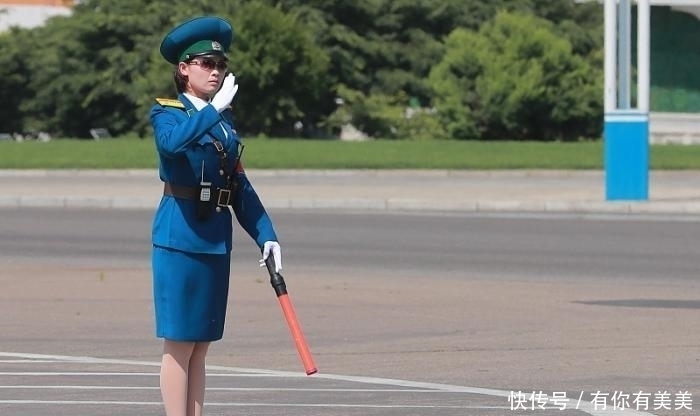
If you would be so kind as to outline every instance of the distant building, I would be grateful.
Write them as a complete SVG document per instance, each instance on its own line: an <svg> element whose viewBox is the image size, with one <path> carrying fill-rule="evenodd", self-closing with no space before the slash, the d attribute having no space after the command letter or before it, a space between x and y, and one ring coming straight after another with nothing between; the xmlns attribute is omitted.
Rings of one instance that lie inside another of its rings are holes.
<svg viewBox="0 0 700 416"><path fill-rule="evenodd" d="M29 28L42 25L49 17L60 15L70 15L72 6L78 1L70 0L0 0L0 32L5 31L14 26Z"/></svg>

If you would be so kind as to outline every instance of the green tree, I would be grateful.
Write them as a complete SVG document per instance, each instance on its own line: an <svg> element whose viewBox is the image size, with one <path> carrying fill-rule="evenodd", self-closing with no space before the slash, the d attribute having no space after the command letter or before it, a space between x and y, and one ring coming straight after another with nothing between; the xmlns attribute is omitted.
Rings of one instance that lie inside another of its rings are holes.
<svg viewBox="0 0 700 416"><path fill-rule="evenodd" d="M28 31L23 29L13 28L10 32L0 35L0 48L3 52L0 56L0 66L2 74L0 74L0 100L3 104L3 110L0 114L0 133L6 133L21 132L25 130L24 121L24 115L20 108L22 101L31 94L28 88L30 74L26 57L25 48L31 46L30 41L17 42L17 39L26 39L30 37Z"/></svg>
<svg viewBox="0 0 700 416"><path fill-rule="evenodd" d="M556 33L552 23L532 15L500 12L493 20L484 24L477 33L458 29L447 38L445 58L434 68L430 78L437 95L436 106L451 135L463 139L499 139L572 140L582 136L597 137L600 129L602 78L600 68L594 68L583 58L573 53L570 42Z"/></svg>
<svg viewBox="0 0 700 416"><path fill-rule="evenodd" d="M145 91L134 89L135 82L151 65L152 49L157 47L160 30L153 30L167 24L173 13L162 3L137 0L125 0L118 2L103 0L93 0L79 3L71 16L51 19L47 24L34 30L34 34L41 42L38 48L30 52L30 64L33 76L30 85L35 94L34 99L25 101L24 109L33 124L61 135L85 137L91 127L106 127L114 134L121 134L141 129L147 121L138 104Z"/></svg>
<svg viewBox="0 0 700 416"><path fill-rule="evenodd" d="M435 93L434 103L448 136L459 139L481 139L486 127L481 123L484 117L480 114L483 109L482 99L477 91L477 80L483 76L485 68L480 54L487 50L489 46L485 39L474 32L464 29L457 29L445 39L445 54L443 58L432 70L429 77L429 81Z"/></svg>
<svg viewBox="0 0 700 416"><path fill-rule="evenodd" d="M244 132L263 132L268 135L287 136L296 134L295 125L300 121L305 127L307 134L314 134L315 127L327 116L321 110L319 103L329 99L330 81L328 76L329 56L314 42L313 33L301 23L295 13L284 13L281 9L258 3L249 2L241 5L231 17L238 33L233 45L232 58L233 68L241 89L234 101L238 130Z"/></svg>
<svg viewBox="0 0 700 416"><path fill-rule="evenodd" d="M423 107L445 97L435 97L427 78L431 70L444 53L442 40L456 28L478 29L484 22L491 19L501 10L545 16L557 23L551 28L564 37L569 36L574 46L573 53L588 56L601 45L592 34L594 29L601 29L603 15L594 13L600 6L580 5L572 0L545 2L530 0L495 0L487 2L479 0L363 0L351 2L340 0L268 0L289 10L298 10L303 19L315 28L317 39L332 58L331 74L334 78L335 92L343 100L345 108L334 109L343 114L353 114L352 123L365 129L371 135L385 135L387 131L395 131L400 119L393 119L386 114L401 114L411 100L417 100ZM334 115L328 122L334 124L347 117ZM470 115L455 113L454 117L464 118ZM330 112L336 107L331 103Z"/></svg>
<svg viewBox="0 0 700 416"><path fill-rule="evenodd" d="M238 125L247 132L286 135L294 133L294 122L303 121L311 129L325 116L318 111L317 101L327 90L328 57L315 43L310 31L293 16L259 2L214 0L197 2L182 0L156 1L134 0L86 0L78 4L71 16L51 19L47 24L31 31L38 47L26 52L28 69L33 75L27 85L29 93L22 95L22 111L31 126L60 135L85 137L91 127L107 127L114 135L137 131L141 136L151 133L147 115L155 96L170 96L174 94L173 76L174 68L159 55L158 49L163 36L177 23L197 15L215 14L233 21L235 34L231 53L233 70L238 75L241 88L235 102ZM16 36L10 35L9 43L18 42Z"/></svg>
<svg viewBox="0 0 700 416"><path fill-rule="evenodd" d="M337 132L342 123L351 122L373 137L406 137L419 130L423 134L424 129L415 127L417 118L412 121L414 127L406 129L400 127L409 124L403 115L411 99L427 105L432 98L431 91L426 81L427 74L442 53L440 38L456 25L462 0L448 0L437 2L430 0L363 0L352 2L336 0L324 0L310 1L290 0L272 1L290 11L295 11L307 25L314 28L317 41L331 58L330 75L330 97L321 102L323 113L330 116L325 124ZM343 107L337 107L336 102L343 102Z"/></svg>
<svg viewBox="0 0 700 416"><path fill-rule="evenodd" d="M431 92L424 79L442 52L441 38L459 23L455 16L461 16L463 0L362 0L358 1L328 0L307 1L297 0L267 0L272 3L281 5L285 10L295 11L306 24L314 28L316 41L327 52L331 59L330 73L334 91L347 103L361 104L355 97L341 94L356 91L367 97L377 94L386 96L388 101L394 102L403 97L402 107L406 106L410 98L414 97L424 104L430 103ZM327 114L335 110L334 101L325 101Z"/></svg>
<svg viewBox="0 0 700 416"><path fill-rule="evenodd" d="M597 2L565 1L552 1L548 2L532 1L532 9L534 14L553 23L555 32L569 40L572 46L572 53L587 57L592 55L603 46L603 7Z"/></svg>
<svg viewBox="0 0 700 416"><path fill-rule="evenodd" d="M593 69L589 77L600 76L602 19L599 5L579 4L573 0L550 2L531 0L301 0L86 0L77 3L72 16L52 18L44 26L29 30L14 30L0 37L4 53L0 60L0 94L13 109L3 113L5 128L44 130L58 135L85 136L90 127L106 127L115 135L134 131L145 136L151 134L147 114L155 96L173 96L173 68L157 52L162 36L175 24L196 15L213 14L229 18L235 28L231 67L238 77L241 88L235 102L238 129L244 134L288 135L295 133L294 125L301 120L311 134L321 126L335 126L348 113L373 136L408 137L414 132L435 130L429 111L407 123L404 113L410 102L426 108L434 103L442 108L440 114L455 137L477 137L508 124L494 115L497 111L486 107L500 100L482 92L487 81L468 78L460 72L479 75L485 62L473 51L468 69L456 69L463 46L444 39L458 29L475 30L501 10L537 15L552 21L546 29L569 43L569 55L582 57ZM577 114L587 132L587 111L570 111L565 114ZM471 89L464 97L454 92L455 87ZM454 55L454 61L449 67L436 65ZM345 108L337 108L337 97L344 98ZM443 73L444 79L428 78L431 73ZM571 80L561 80L562 85L576 84Z"/></svg>

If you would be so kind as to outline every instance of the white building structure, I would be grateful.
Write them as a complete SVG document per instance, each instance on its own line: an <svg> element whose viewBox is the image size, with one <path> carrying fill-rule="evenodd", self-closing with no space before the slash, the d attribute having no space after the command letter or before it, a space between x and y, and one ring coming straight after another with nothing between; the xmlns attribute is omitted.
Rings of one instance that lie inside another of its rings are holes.
<svg viewBox="0 0 700 416"><path fill-rule="evenodd" d="M14 26L25 28L30 28L39 26L45 22L49 17L61 15L63 16L70 15L72 6L75 2L71 0L0 0L0 32L5 31Z"/></svg>

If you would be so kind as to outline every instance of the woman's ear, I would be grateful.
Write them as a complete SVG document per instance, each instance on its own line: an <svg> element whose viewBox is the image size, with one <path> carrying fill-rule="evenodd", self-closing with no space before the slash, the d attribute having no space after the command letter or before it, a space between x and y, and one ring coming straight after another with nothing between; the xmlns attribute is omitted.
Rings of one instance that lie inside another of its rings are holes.
<svg viewBox="0 0 700 416"><path fill-rule="evenodd" d="M178 65L178 70L182 75L187 76L188 74L188 65L184 62L180 62Z"/></svg>

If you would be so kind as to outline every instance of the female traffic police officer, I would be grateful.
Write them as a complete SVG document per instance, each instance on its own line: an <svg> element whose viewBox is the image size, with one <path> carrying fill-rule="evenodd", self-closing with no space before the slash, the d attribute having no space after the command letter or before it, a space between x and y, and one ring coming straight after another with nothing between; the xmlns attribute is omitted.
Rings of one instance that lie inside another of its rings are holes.
<svg viewBox="0 0 700 416"><path fill-rule="evenodd" d="M209 343L222 338L227 302L232 242L232 214L263 251L263 263L271 253L278 271L281 267L281 252L272 223L256 193L246 177L240 161L242 145L233 125L230 104L238 89L234 76L226 72L228 60L227 52L233 36L232 26L225 20L211 15L187 20L175 28L161 41L160 52L165 59L176 66L174 76L178 99L158 99L150 113L160 165L159 173L164 185L164 194L154 216L152 233L153 251L152 257L154 301L157 336L164 338L160 383L167 416L198 416L202 414L205 385L205 358Z"/></svg>

